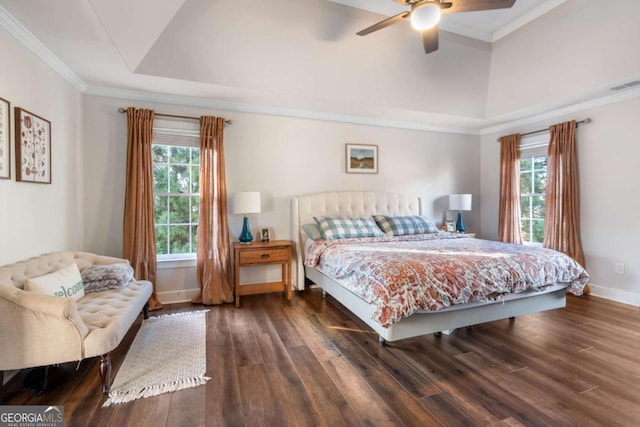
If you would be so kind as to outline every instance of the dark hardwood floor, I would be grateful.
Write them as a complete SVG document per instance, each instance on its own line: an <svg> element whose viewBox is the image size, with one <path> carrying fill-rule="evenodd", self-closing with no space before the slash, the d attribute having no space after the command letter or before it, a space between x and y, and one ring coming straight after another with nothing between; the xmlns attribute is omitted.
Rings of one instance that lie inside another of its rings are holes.
<svg viewBox="0 0 640 427"><path fill-rule="evenodd" d="M65 426L283 426L338 426L349 425L466 426L479 425L512 426L640 426L640 309L594 297L568 297L567 308L517 318L514 322L498 321L455 331L454 335L438 337L431 335L378 346L377 336L330 297L323 301L319 289L295 296L291 304L278 294L247 296L237 310L231 304L209 308L207 328L207 374L213 379L204 386L105 408L95 360L84 361L77 371L75 364L65 364L50 372L48 389L37 398L21 388L23 371L0 390L1 404L57 404L65 406ZM113 356L114 376L140 324L139 319ZM167 306L162 312L182 311L203 308L186 304Z"/></svg>

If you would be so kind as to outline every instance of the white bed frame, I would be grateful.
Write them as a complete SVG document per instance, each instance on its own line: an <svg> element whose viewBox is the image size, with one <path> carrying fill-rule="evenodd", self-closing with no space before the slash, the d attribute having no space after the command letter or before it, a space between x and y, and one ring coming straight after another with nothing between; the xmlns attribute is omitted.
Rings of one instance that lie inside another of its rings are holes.
<svg viewBox="0 0 640 427"><path fill-rule="evenodd" d="M566 303L565 285L549 286L545 291L532 291L509 295L498 301L490 303L472 303L457 306L435 312L420 312L403 319L388 328L384 328L372 318L374 308L360 297L316 269L304 267L304 246L307 236L300 226L314 222L313 216L322 216L364 217L376 214L391 215L413 215L422 214L422 207L420 198L385 192L327 192L295 197L292 202L292 235L296 242L296 272L294 280L294 287L299 290L305 290L305 277L314 282L378 333L380 342L393 341L432 333L436 333L496 320L512 318L526 314L564 307Z"/></svg>

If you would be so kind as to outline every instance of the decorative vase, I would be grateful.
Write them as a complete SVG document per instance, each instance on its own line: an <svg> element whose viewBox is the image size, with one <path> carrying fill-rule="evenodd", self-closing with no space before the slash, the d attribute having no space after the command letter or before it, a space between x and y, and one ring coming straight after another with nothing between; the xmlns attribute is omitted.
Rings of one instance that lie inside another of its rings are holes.
<svg viewBox="0 0 640 427"><path fill-rule="evenodd" d="M464 233L465 231L465 227L462 218L461 212L459 212L457 218L456 226L456 230L461 233Z"/></svg>
<svg viewBox="0 0 640 427"><path fill-rule="evenodd" d="M243 228L239 237L239 241L242 243L247 244L251 243L253 239L253 237L250 230L248 218L245 214L243 222Z"/></svg>

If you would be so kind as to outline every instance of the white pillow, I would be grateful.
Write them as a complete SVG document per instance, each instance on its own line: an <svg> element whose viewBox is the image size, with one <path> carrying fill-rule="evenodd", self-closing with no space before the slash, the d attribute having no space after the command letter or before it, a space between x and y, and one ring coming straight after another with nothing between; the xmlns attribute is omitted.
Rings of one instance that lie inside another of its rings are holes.
<svg viewBox="0 0 640 427"><path fill-rule="evenodd" d="M73 263L68 266L49 274L29 279L24 287L25 291L62 297L73 298L77 301L84 296L84 286L77 264Z"/></svg>

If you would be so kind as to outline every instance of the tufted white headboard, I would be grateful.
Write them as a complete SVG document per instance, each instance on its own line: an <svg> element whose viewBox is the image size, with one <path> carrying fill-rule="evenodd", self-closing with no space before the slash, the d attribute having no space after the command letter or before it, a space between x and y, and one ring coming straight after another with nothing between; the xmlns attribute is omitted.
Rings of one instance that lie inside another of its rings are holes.
<svg viewBox="0 0 640 427"><path fill-rule="evenodd" d="M422 215L422 205L419 197L402 195L394 193L366 191L346 191L342 192L332 192L318 193L296 197L292 201L292 236L295 240L296 262L295 274L292 280L294 289L304 290L304 244L307 236L301 228L303 224L314 222L313 216L365 217L377 214L398 216L403 215Z"/></svg>

